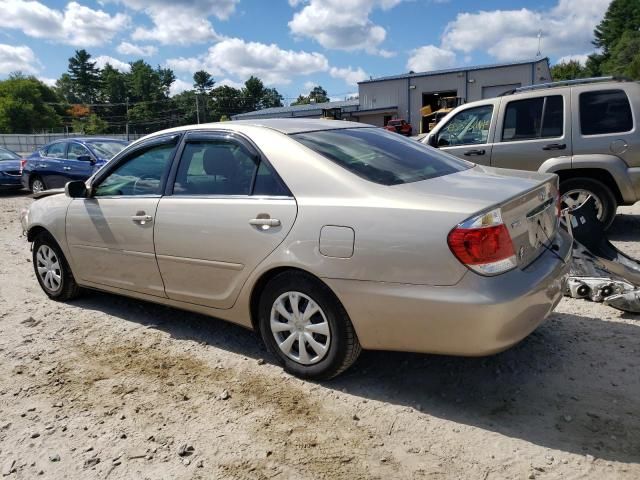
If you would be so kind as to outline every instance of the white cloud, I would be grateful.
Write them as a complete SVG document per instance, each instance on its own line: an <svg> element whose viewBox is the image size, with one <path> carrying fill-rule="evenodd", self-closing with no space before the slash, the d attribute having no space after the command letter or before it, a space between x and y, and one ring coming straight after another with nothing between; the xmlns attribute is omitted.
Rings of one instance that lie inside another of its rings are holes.
<svg viewBox="0 0 640 480"><path fill-rule="evenodd" d="M134 10L142 11L149 16L153 24L151 28L140 27L136 28L132 35L133 39L139 41L156 41L165 45L186 45L221 40L221 36L217 34L208 18L214 16L222 21L228 19L233 13L239 0L191 0L187 2L177 2L173 0L118 0Z"/></svg>
<svg viewBox="0 0 640 480"><path fill-rule="evenodd" d="M329 99L332 102L350 100L356 99L360 96L358 92L352 92L342 96L330 96Z"/></svg>
<svg viewBox="0 0 640 480"><path fill-rule="evenodd" d="M33 51L28 46L15 46L4 44L0 44L0 74L7 74L13 72L20 71L24 73L36 73L39 69L39 63Z"/></svg>
<svg viewBox="0 0 640 480"><path fill-rule="evenodd" d="M330 67L329 73L332 77L336 78L340 78L344 80L347 84L352 85L357 85L357 83L364 80L368 78L368 74L360 67L354 70L350 67L344 68Z"/></svg>
<svg viewBox="0 0 640 480"><path fill-rule="evenodd" d="M316 82L310 81L306 81L303 85L305 89L311 91L314 87L318 85Z"/></svg>
<svg viewBox="0 0 640 480"><path fill-rule="evenodd" d="M116 50L120 53L124 55L130 55L142 57L147 57L156 55L158 51L157 47L151 45L143 46L134 44L127 42L122 42L117 46Z"/></svg>
<svg viewBox="0 0 640 480"><path fill-rule="evenodd" d="M525 8L513 10L480 11L476 13L461 13L445 27L442 42L443 48L469 53L475 51L487 52L500 61L535 57L538 47L537 34L542 30L542 54L557 57L569 55L577 51L584 52L594 48L591 43L594 28L601 20L608 7L611 0L592 0L578 4L575 0L559 0L555 7L545 10L532 10Z"/></svg>
<svg viewBox="0 0 640 480"><path fill-rule="evenodd" d="M312 38L325 48L351 51L356 50L364 50L370 53L387 55L391 53L385 50L379 51L378 46L386 39L386 31L383 27L372 22L369 17L374 9L388 10L399 4L403 0L310 0L299 12L295 13L293 18L288 24L290 29L294 36ZM297 6L303 2L294 1L291 6Z"/></svg>
<svg viewBox="0 0 640 480"><path fill-rule="evenodd" d="M107 55L102 55L94 58L96 66L101 69L107 64L109 64L113 67L121 72L125 73L130 71L131 66L127 63Z"/></svg>
<svg viewBox="0 0 640 480"><path fill-rule="evenodd" d="M572 55L567 55L562 57L558 59L556 63L566 63L570 61L576 61L582 65L583 66L585 65L588 59L589 55L590 54L576 54Z"/></svg>
<svg viewBox="0 0 640 480"><path fill-rule="evenodd" d="M207 53L199 57L169 59L166 63L170 67L180 71L194 72L199 69L203 69L214 75L226 74L239 78L247 78L252 75L258 76L266 85L290 83L292 75L305 75L328 70L328 62L325 56L316 52L295 51L281 49L275 44L265 44L257 42L247 42L238 38L230 38L221 41L209 48Z"/></svg>
<svg viewBox="0 0 640 480"><path fill-rule="evenodd" d="M38 80L39 80L45 84L50 87L54 87L56 85L57 79L53 78L45 77L40 77L39 75Z"/></svg>
<svg viewBox="0 0 640 480"><path fill-rule="evenodd" d="M188 90L193 90L193 82L189 82L181 79L176 79L170 88L170 96L173 96Z"/></svg>
<svg viewBox="0 0 640 480"><path fill-rule="evenodd" d="M452 51L432 45L427 45L418 48L412 51L407 63L407 69L416 72L422 72L449 68L454 66L456 62L456 54Z"/></svg>
<svg viewBox="0 0 640 480"><path fill-rule="evenodd" d="M17 29L32 37L46 39L75 46L88 47L102 45L108 42L118 33L128 27L130 20L127 15L120 13L112 15L102 10L95 10L73 1L67 4L64 11L53 9L37 1L17 0L2 0L2 13L0 17L0 27L7 29Z"/></svg>
<svg viewBox="0 0 640 480"><path fill-rule="evenodd" d="M185 57L171 58L166 60L166 66L177 72L190 73L192 74L200 70L206 70L206 61L204 57Z"/></svg>
<svg viewBox="0 0 640 480"><path fill-rule="evenodd" d="M220 81L216 81L215 86L214 84L215 87L222 86L228 86L237 89L241 89L244 87L244 83L235 81L228 78L225 78Z"/></svg>

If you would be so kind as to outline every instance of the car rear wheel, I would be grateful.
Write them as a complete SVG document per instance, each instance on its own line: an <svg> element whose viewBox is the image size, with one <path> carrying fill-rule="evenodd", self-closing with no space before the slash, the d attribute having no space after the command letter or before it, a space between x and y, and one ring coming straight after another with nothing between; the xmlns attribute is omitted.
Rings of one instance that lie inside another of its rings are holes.
<svg viewBox="0 0 640 480"><path fill-rule="evenodd" d="M45 190L46 188L44 181L40 178L36 177L31 180L30 184L30 188L31 192L35 194Z"/></svg>
<svg viewBox="0 0 640 480"><path fill-rule="evenodd" d="M563 210L566 209L572 210L580 207L591 198L594 198L598 220L603 224L605 229L609 227L615 218L617 207L617 201L611 189L601 182L591 178L582 177L578 178L571 178L560 183L561 197L561 206Z"/></svg>
<svg viewBox="0 0 640 480"><path fill-rule="evenodd" d="M260 298L259 307L259 327L262 338L270 352L275 355L287 371L301 378L316 379L329 379L339 374L355 362L361 350L354 328L344 308L328 287L309 275L301 272L285 272L274 277L266 286Z"/></svg>
<svg viewBox="0 0 640 480"><path fill-rule="evenodd" d="M80 289L75 280L64 256L58 245L50 234L46 232L41 232L34 241L33 252L33 263L34 269L38 282L45 293L52 299L60 301L65 301L70 300L78 296Z"/></svg>

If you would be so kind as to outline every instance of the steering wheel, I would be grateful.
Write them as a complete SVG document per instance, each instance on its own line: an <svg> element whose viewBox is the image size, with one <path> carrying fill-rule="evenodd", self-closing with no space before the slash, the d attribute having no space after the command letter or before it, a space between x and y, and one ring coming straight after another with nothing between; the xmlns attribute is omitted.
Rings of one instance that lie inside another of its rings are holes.
<svg viewBox="0 0 640 480"><path fill-rule="evenodd" d="M143 176L136 179L132 187L132 195L141 195L150 193L149 190L149 186L143 184L139 186L140 182L148 181L159 182L159 180L151 176Z"/></svg>

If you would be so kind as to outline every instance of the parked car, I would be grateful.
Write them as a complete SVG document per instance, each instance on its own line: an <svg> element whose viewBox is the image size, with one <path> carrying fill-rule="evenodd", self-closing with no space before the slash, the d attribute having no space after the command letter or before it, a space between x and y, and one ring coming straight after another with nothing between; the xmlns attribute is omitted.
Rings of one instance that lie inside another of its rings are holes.
<svg viewBox="0 0 640 480"><path fill-rule="evenodd" d="M464 355L488 355L510 347L533 331L560 301L571 254L571 238L559 227L556 175L496 169L472 164L387 131L359 123L293 119L269 119L182 127L153 134L129 146L86 182L68 182L65 193L37 199L22 216L22 224L32 245L35 275L45 293L54 300L70 300L84 287L107 291L218 317L259 331L265 344L290 373L309 378L335 377L355 361L362 348Z"/></svg>
<svg viewBox="0 0 640 480"><path fill-rule="evenodd" d="M640 199L640 130L637 124L640 113L640 83L616 80L609 77L552 83L521 88L500 97L473 102L458 107L437 125L424 142L455 155L484 165L554 173L559 174L563 208L577 208L591 197L595 198L599 220L608 227L614 219L618 205L631 205Z"/></svg>
<svg viewBox="0 0 640 480"><path fill-rule="evenodd" d="M21 157L13 151L0 147L0 190L18 189L22 189L21 178Z"/></svg>
<svg viewBox="0 0 640 480"><path fill-rule="evenodd" d="M62 188L68 181L77 180L86 180L126 146L129 142L106 138L68 138L50 143L33 153L23 162L22 171L22 185L34 193L53 188Z"/></svg>
<svg viewBox="0 0 640 480"><path fill-rule="evenodd" d="M412 126L403 119L390 119L387 124L384 128L389 131L395 132L407 136L412 136Z"/></svg>

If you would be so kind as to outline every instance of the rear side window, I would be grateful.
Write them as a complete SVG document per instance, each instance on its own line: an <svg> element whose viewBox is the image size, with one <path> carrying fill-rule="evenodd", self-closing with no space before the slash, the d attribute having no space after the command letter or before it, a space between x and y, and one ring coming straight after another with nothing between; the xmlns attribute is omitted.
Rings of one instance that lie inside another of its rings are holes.
<svg viewBox="0 0 640 480"><path fill-rule="evenodd" d="M174 186L174 194L181 195L251 195L288 196L289 192L269 167L239 144L226 140L213 140L192 141L187 144L182 155Z"/></svg>
<svg viewBox="0 0 640 480"><path fill-rule="evenodd" d="M48 147L46 151L46 156L56 158L64 158L65 154L66 147L66 143L57 143Z"/></svg>
<svg viewBox="0 0 640 480"><path fill-rule="evenodd" d="M471 168L472 164L426 146L420 143L382 129L372 128L358 128L354 129L326 130L290 135L296 140L349 171L367 180L384 185L395 185L423 180L450 174Z"/></svg>
<svg viewBox="0 0 640 480"><path fill-rule="evenodd" d="M588 135L626 132L632 130L633 126L633 120L629 101L624 91L620 90L602 90L604 91L582 92L579 97L581 134Z"/></svg>
<svg viewBox="0 0 640 480"><path fill-rule="evenodd" d="M510 141L527 140L540 138L559 137L563 135L564 109L564 101L561 95L542 97L513 101L507 104L503 126L502 141Z"/></svg>

